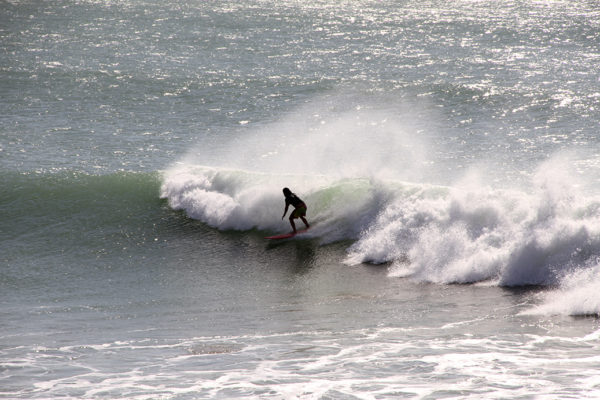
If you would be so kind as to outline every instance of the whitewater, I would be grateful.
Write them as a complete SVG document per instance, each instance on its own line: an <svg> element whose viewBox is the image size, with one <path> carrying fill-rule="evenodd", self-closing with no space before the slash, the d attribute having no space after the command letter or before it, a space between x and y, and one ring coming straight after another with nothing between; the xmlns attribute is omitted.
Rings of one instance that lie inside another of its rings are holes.
<svg viewBox="0 0 600 400"><path fill-rule="evenodd" d="M274 218L281 207L280 187L301 187L315 225L307 236L317 238L322 244L350 240L344 263L351 265L363 263L389 264L389 277L407 277L417 281L443 284L478 283L511 287L533 285L549 286L561 294L561 304L551 305L556 302L554 294L548 294L549 303L535 308L570 315L598 314L598 256L600 248L600 200L573 167L575 154L558 153L510 183L494 180L474 167L453 179L453 184L416 183L415 176L427 174L425 143L409 135L415 127L370 112L365 115L359 111L334 117L332 123L323 128L323 119L299 125L295 119L260 129L260 136L254 132L227 148L233 156L216 155L223 167L202 166L196 161L205 157L197 148L164 173L161 194L171 207L220 230L286 231L287 222ZM585 283L584 288L574 287L575 282Z"/></svg>
<svg viewBox="0 0 600 400"><path fill-rule="evenodd" d="M600 13L594 1L355 0L273 1L58 0L50 2L7 0L0 5L0 398L13 399L449 399L595 399L600 397L600 156ZM310 231L288 240L271 242L264 237L289 231L281 188L288 187L307 203Z"/></svg>

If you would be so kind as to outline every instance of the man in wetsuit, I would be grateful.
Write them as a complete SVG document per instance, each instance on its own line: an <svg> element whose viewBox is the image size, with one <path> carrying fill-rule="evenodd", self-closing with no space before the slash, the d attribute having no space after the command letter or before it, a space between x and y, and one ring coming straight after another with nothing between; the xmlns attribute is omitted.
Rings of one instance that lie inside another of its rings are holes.
<svg viewBox="0 0 600 400"><path fill-rule="evenodd" d="M284 188L283 193L285 197L285 209L282 218L283 219L287 213L290 204L295 208L290 215L289 220L295 235L297 232L296 227L294 221L295 218L300 218L306 226L307 230L310 227L305 217L306 215L307 207L305 203L293 193L291 192L289 188Z"/></svg>

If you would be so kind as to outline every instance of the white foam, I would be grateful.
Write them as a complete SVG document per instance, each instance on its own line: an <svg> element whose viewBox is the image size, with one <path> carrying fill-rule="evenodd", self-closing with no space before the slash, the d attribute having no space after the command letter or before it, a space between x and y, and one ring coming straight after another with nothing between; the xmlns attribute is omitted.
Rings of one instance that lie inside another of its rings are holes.
<svg viewBox="0 0 600 400"><path fill-rule="evenodd" d="M165 172L161 193L173 208L185 210L188 215L219 229L260 229L278 231L289 229L287 219L282 222L283 200L281 188L285 186L296 188L309 205L308 218L315 226L310 235L322 237L324 241L347 239L357 240L348 250L347 264L355 264L363 262L382 263L391 262L390 275L437 283L464 283L490 281L506 286L566 284L565 276L573 269L590 269L589 260L600 254L600 198L580 193L570 182L570 177L548 172L544 164L532 179L528 190L493 188L480 184L463 184L452 187L402 183L396 180L369 178L345 178L317 175L271 174L184 164Z"/></svg>
<svg viewBox="0 0 600 400"><path fill-rule="evenodd" d="M237 140L215 151L203 149L192 152L176 166L165 172L161 193L173 208L183 210L190 216L218 229L285 231L289 229L288 219L280 220L283 209L282 187L289 187L308 203L308 220L314 225L309 234L324 241L353 240L345 262L349 264L367 263L390 263L389 275L442 284L485 282L508 286L561 284L572 269L590 268L589 260L600 254L600 197L576 179L570 155L561 155L544 162L529 176L523 172L522 183L492 187L475 165L459 182L444 186L430 184L427 180L428 147L407 113L390 119L390 112L378 111L376 107L357 107L339 96L333 102L313 102L280 122L259 126L244 125L245 135L236 135ZM203 159L219 159L211 166L203 166Z"/></svg>
<svg viewBox="0 0 600 400"><path fill-rule="evenodd" d="M570 337L527 335L518 333L495 335L461 334L480 324L480 318L462 322L455 333L435 334L455 329L458 325L371 328L345 331L302 331L265 334L157 340L122 341L111 343L78 345L52 349L54 356L49 359L32 347L25 364L16 366L19 376L28 373L32 377L25 389L7 390L7 396L41 398L59 397L72 398L102 397L136 399L167 397L308 399L326 397L388 398L393 397L440 397L458 392L476 397L511 398L527 397L533 394L540 398L555 398L559 393L577 397L593 397L597 392L596 368L599 358L596 349L597 334L579 339ZM564 380L571 376L578 378L569 387L565 387Z"/></svg>
<svg viewBox="0 0 600 400"><path fill-rule="evenodd" d="M574 267L586 267L586 261L600 253L600 214L598 210L599 198L582 194L572 185L569 177L547 172L544 164L532 179L529 190L496 189L480 185L446 188L429 188L422 186L420 190L410 194L403 192L381 212L373 223L350 249L347 261L351 264L361 262L393 262L390 272L391 276L409 276L417 280L441 283L494 281L502 285L555 285Z"/></svg>
<svg viewBox="0 0 600 400"><path fill-rule="evenodd" d="M281 221L284 205L281 189L285 186L294 187L294 182L298 186L304 188L306 194L310 193L310 187L303 183L303 177L299 176L266 175L258 173L251 173L238 170L222 169L200 166L181 166L165 172L161 192L161 196L168 199L171 208L184 210L191 217L202 221L213 227L224 230L229 229L246 230L254 228L265 229L275 229L280 228L284 225ZM318 184L313 181L314 186Z"/></svg>
<svg viewBox="0 0 600 400"><path fill-rule="evenodd" d="M297 194L308 203L307 219L316 226L308 234L319 236L325 241L356 238L363 229L368 226L387 198L387 189L368 179L336 179L320 175L315 176L278 174L267 174L238 170L189 165L177 167L165 172L160 196L167 199L171 208L184 210L190 217L222 230L234 229L239 230L259 229L277 231L289 229L287 218L281 219L284 209L283 187L298 188Z"/></svg>
<svg viewBox="0 0 600 400"><path fill-rule="evenodd" d="M550 314L575 315L600 315L600 263L587 268L579 268L575 270L566 272L564 278L560 281L559 288L547 292L542 294L540 304L522 313L527 315Z"/></svg>

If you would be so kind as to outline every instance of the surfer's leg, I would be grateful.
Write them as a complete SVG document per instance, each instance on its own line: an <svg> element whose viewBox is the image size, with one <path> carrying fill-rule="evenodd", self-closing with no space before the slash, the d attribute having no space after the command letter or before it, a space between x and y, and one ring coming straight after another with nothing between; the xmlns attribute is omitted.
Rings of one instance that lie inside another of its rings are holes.
<svg viewBox="0 0 600 400"><path fill-rule="evenodd" d="M307 209L306 206L302 206L304 207L300 207L295 210L295 216L300 218L306 226L307 230L310 226L305 217Z"/></svg>
<svg viewBox="0 0 600 400"><path fill-rule="evenodd" d="M303 222L306 226L307 230L310 226L305 217L303 216L300 217Z"/></svg>
<svg viewBox="0 0 600 400"><path fill-rule="evenodd" d="M302 210L300 208L296 208L290 215L289 219L294 233L297 233L297 230L295 224L294 219L299 218L303 218L302 214L301 213Z"/></svg>

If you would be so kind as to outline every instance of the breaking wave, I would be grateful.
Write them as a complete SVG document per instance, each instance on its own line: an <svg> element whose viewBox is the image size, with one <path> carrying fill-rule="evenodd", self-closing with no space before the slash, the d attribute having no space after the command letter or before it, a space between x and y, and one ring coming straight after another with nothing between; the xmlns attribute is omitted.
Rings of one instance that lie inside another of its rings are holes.
<svg viewBox="0 0 600 400"><path fill-rule="evenodd" d="M496 189L480 184L460 185L449 187L370 178L334 178L316 175L293 175L256 173L240 170L188 165L171 169L164 174L161 195L168 200L171 208L184 210L188 215L218 229L280 231L288 229L287 222L280 219L283 208L282 186L290 186L309 204L308 220L315 225L309 234L325 243L342 240L351 240L345 262L350 265L362 263L389 263L389 276L410 278L420 281L444 284L486 282L503 286L539 285L559 288L547 298L561 307L546 306L553 312L580 313L598 313L600 301L597 294L600 283L597 260L600 253L600 199L578 193L564 180L542 168L533 178L528 190ZM556 299L575 292L579 301L569 306Z"/></svg>

